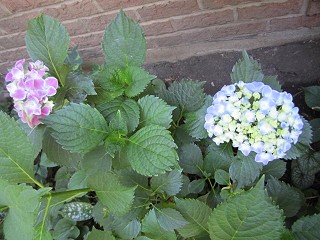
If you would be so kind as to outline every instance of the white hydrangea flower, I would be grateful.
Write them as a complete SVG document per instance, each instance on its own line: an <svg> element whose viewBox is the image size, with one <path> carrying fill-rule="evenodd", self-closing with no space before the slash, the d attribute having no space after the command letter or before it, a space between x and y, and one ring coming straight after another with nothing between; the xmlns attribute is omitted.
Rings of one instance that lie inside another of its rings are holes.
<svg viewBox="0 0 320 240"><path fill-rule="evenodd" d="M303 121L298 113L299 109L294 106L292 95L286 92L279 92L274 90L269 86L261 82L245 83L241 81L240 82L222 87L220 91L214 95L212 105L208 108L205 117L205 124L204 126L212 140L218 145L224 142L232 141L232 146L237 148L246 156L252 152L256 153L255 161L265 164L275 159L283 158L288 150L290 150L292 144L297 143L299 136L302 132L303 125Z"/></svg>

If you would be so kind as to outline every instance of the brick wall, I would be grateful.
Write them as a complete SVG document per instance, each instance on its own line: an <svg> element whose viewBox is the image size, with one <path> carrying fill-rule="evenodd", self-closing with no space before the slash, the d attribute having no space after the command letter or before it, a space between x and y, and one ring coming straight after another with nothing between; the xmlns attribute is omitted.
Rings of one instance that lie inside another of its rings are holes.
<svg viewBox="0 0 320 240"><path fill-rule="evenodd" d="M71 37L72 44L77 45L86 63L103 61L100 43L105 27L121 8L131 17L140 23L144 28L148 46L147 62L151 62L168 60L172 61L199 54L205 54L211 52L246 48L247 49L285 43L305 39L320 38L320 0L64 0L0 0L0 72L4 72L17 59L27 56L24 39L28 19L32 18L42 13L50 15L60 20L67 28Z"/></svg>

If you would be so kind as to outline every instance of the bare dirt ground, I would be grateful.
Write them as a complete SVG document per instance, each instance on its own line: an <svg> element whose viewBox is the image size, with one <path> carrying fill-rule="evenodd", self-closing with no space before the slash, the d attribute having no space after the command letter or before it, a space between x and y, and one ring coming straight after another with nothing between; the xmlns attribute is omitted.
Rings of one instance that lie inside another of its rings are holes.
<svg viewBox="0 0 320 240"><path fill-rule="evenodd" d="M259 62L265 75L277 75L280 83L285 91L292 93L296 105L300 107L300 110L310 117L318 114L312 111L305 106L304 101L303 87L320 84L320 39L293 43L279 46L255 49L248 52L253 58ZM145 66L146 70L160 78L170 81L178 80L188 78L197 80L206 81L205 90L208 94L213 94L220 89L223 85L231 84L230 75L232 67L241 56L241 52L224 52L201 56L197 56L184 60L179 61L174 63L166 62L151 64Z"/></svg>

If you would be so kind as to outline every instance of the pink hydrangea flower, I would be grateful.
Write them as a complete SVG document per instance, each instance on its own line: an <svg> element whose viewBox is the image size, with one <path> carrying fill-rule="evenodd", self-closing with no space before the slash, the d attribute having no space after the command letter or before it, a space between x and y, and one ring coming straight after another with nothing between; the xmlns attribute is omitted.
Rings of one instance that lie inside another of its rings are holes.
<svg viewBox="0 0 320 240"><path fill-rule="evenodd" d="M38 60L35 62L30 62L27 69L24 67L25 63L24 58L18 61L5 77L5 81L8 82L6 87L14 101L14 107L22 121L27 124L32 128L40 124L41 120L40 119L50 114L53 108L53 102L48 100L48 97L54 96L56 94L58 86L58 80L55 78L50 76L46 76L49 69L42 62Z"/></svg>

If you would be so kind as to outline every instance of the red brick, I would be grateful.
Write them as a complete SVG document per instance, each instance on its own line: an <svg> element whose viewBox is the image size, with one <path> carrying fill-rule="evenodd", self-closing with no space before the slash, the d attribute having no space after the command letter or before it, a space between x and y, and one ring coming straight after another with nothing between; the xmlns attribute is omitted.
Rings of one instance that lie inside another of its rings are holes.
<svg viewBox="0 0 320 240"><path fill-rule="evenodd" d="M309 5L307 11L307 15L309 16L313 15L320 14L320 0L311 0L309 3Z"/></svg>
<svg viewBox="0 0 320 240"><path fill-rule="evenodd" d="M270 30L273 31L277 31L291 29L296 29L302 27L306 27L310 28L315 27L320 27L320 15L316 15L312 16L299 16L284 18L272 19L270 22Z"/></svg>
<svg viewBox="0 0 320 240"><path fill-rule="evenodd" d="M4 6L0 3L0 18L3 18L11 14L11 12Z"/></svg>
<svg viewBox="0 0 320 240"><path fill-rule="evenodd" d="M25 46L25 33L23 32L21 33L10 35L1 36L0 39L0 51L2 50L6 50L19 47Z"/></svg>
<svg viewBox="0 0 320 240"><path fill-rule="evenodd" d="M138 9L137 10L137 11L140 16L142 21L147 21L166 18L174 16L177 16L189 14L193 12L199 11L199 7L196 0L178 0L180 1L176 1L162 2L148 6L143 6L142 8Z"/></svg>
<svg viewBox="0 0 320 240"><path fill-rule="evenodd" d="M239 8L237 9L238 13L238 16L239 20L246 19L259 19L276 17L283 16L290 14L300 13L299 12L301 8L302 1L300 0L287 0L286 2L274 3L263 3L257 6L251 6Z"/></svg>
<svg viewBox="0 0 320 240"><path fill-rule="evenodd" d="M91 17L81 18L65 22L64 24L68 30L69 34L72 36L84 34L92 32L102 31L105 30L106 26L114 19L117 13L111 13L109 14L105 14L93 16ZM136 15L134 10L129 10L124 13L131 18L136 20Z"/></svg>
<svg viewBox="0 0 320 240"><path fill-rule="evenodd" d="M217 25L228 23L233 21L234 19L232 10L223 10L225 11L211 12L201 12L198 14L191 15L189 16L185 16L174 18L171 21L174 30L176 31L188 29L201 27L205 27Z"/></svg>
<svg viewBox="0 0 320 240"><path fill-rule="evenodd" d="M266 22L251 22L247 23L242 23L218 26L199 29L195 29L178 32L171 34L167 34L160 36L147 38L148 48L156 48L170 46L185 45L197 42L207 42L214 41L218 39L222 39L231 38L256 34L264 32L266 29Z"/></svg>
<svg viewBox="0 0 320 240"><path fill-rule="evenodd" d="M26 47L20 47L22 48L17 48L9 50L4 51L0 51L1 61L2 62L7 62L16 61L23 58L29 58L29 56L27 52Z"/></svg>
<svg viewBox="0 0 320 240"><path fill-rule="evenodd" d="M80 36L72 37L71 39L71 43L79 46L79 49L93 47L97 46L101 46L102 41L103 37L103 32L99 32L101 33L94 33Z"/></svg>
<svg viewBox="0 0 320 240"><path fill-rule="evenodd" d="M92 15L99 13L100 11L96 5L95 6L94 0L80 0L78 1L69 3L67 2L57 6L45 8L43 11L44 13L60 20L61 21L78 18L91 16Z"/></svg>
<svg viewBox="0 0 320 240"><path fill-rule="evenodd" d="M96 0L96 1L101 7L102 8L107 11L122 9L130 7L139 6L152 3L159 2L159 0Z"/></svg>
<svg viewBox="0 0 320 240"><path fill-rule="evenodd" d="M170 20L166 20L164 21L160 21L144 24L142 22L141 26L143 27L145 35L148 36L154 36L163 34L168 33L170 33L174 31Z"/></svg>
<svg viewBox="0 0 320 240"><path fill-rule="evenodd" d="M14 12L19 12L35 8L49 5L53 4L64 1L62 0L14 0L16 1L10 0L3 0L0 2L8 8L11 12L16 13Z"/></svg>
<svg viewBox="0 0 320 240"><path fill-rule="evenodd" d="M0 28L9 34L14 33L23 32L27 30L28 19L29 20L41 14L38 12L29 12L21 15L16 16L12 18L8 19L5 18L0 20Z"/></svg>
<svg viewBox="0 0 320 240"><path fill-rule="evenodd" d="M256 2L260 2L263 0L199 0L199 5L201 9L216 9L231 5L232 6L244 3Z"/></svg>
<svg viewBox="0 0 320 240"><path fill-rule="evenodd" d="M104 57L101 45L96 47L83 49L79 49L79 53L82 58L84 63L83 64L84 68L89 69L91 64L100 64L104 62Z"/></svg>

